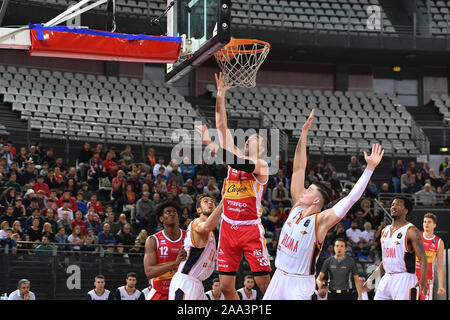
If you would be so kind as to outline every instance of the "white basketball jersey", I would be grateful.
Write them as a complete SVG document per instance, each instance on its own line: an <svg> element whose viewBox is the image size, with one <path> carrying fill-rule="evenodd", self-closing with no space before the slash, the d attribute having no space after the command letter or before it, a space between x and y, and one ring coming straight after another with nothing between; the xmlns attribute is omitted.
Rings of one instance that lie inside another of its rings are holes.
<svg viewBox="0 0 450 320"><path fill-rule="evenodd" d="M216 300L213 295L212 292L212 290L208 290L210 291L205 292L206 297L207 295L208 300ZM222 292L219 300L225 300L225 297L223 293Z"/></svg>
<svg viewBox="0 0 450 320"><path fill-rule="evenodd" d="M88 294L91 298L91 300L108 300L110 292L109 290L105 289L104 293L100 296L96 293L94 289L92 289L92 290L88 292Z"/></svg>
<svg viewBox="0 0 450 320"><path fill-rule="evenodd" d="M141 294L141 291L135 288L134 292L131 294L130 294L126 291L125 286L123 286L117 289L119 290L121 299L119 300L138 300Z"/></svg>
<svg viewBox="0 0 450 320"><path fill-rule="evenodd" d="M414 227L414 224L409 223L392 233L392 225L386 226L381 235L382 259L383 267L386 273L390 274L397 273L415 273L415 252L409 252L407 248L407 233L409 228Z"/></svg>
<svg viewBox="0 0 450 320"><path fill-rule="evenodd" d="M283 226L279 239L276 259L275 262L276 267L287 273L302 275L315 275L315 268L317 259L321 249L318 243L317 236L317 213L300 219L302 208L300 205L292 209L286 221Z"/></svg>
<svg viewBox="0 0 450 320"><path fill-rule="evenodd" d="M242 288L241 288L237 290L238 294L240 292L242 296L242 299L240 300L256 300L257 298L257 291L253 289L251 290L252 292L250 299L246 294L244 290L246 289Z"/></svg>
<svg viewBox="0 0 450 320"><path fill-rule="evenodd" d="M142 290L142 295L143 293L144 297L148 297L147 296L150 292L152 288L151 286L149 287L147 287Z"/></svg>
<svg viewBox="0 0 450 320"><path fill-rule="evenodd" d="M215 238L213 232L210 232L208 240L204 248L199 248L194 244L192 225L194 221L192 221L187 228L186 237L184 240L183 246L187 253L187 257L186 260L182 261L179 266L177 272L183 273L191 276L201 281L203 281L210 277L214 270L214 262L216 254L216 247Z"/></svg>

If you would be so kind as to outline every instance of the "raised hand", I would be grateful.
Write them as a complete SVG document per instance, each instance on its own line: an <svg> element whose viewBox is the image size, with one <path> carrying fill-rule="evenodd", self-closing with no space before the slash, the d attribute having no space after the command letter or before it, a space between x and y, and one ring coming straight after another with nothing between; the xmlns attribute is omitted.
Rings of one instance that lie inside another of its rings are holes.
<svg viewBox="0 0 450 320"><path fill-rule="evenodd" d="M303 126L302 129L302 131L307 132L309 129L312 123L314 117L315 109L312 109L312 110L307 120Z"/></svg>
<svg viewBox="0 0 450 320"><path fill-rule="evenodd" d="M211 141L208 129L206 125L204 124L200 125L195 125L195 131L200 134L201 138L203 144L207 145L212 142Z"/></svg>
<svg viewBox="0 0 450 320"><path fill-rule="evenodd" d="M218 77L216 73L215 76L215 77L217 89L217 95L220 96L224 96L227 91L231 88L229 85L225 85L225 84L222 72L220 72Z"/></svg>
<svg viewBox="0 0 450 320"><path fill-rule="evenodd" d="M374 171L375 169L381 161L382 158L384 154L384 151L379 144L374 144L372 147L372 151L370 157L364 150L364 155L367 165L367 169Z"/></svg>

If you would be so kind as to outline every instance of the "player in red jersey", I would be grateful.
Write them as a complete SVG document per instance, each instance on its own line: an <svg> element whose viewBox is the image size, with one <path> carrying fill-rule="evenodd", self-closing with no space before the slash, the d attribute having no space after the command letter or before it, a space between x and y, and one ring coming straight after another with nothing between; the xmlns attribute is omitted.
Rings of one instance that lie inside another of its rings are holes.
<svg viewBox="0 0 450 320"><path fill-rule="evenodd" d="M444 287L444 254L445 246L442 240L433 233L436 226L437 219L435 215L431 213L427 213L424 215L423 226L424 232L421 233L428 264L428 270L427 284L428 290L426 296L419 294L419 300L432 300L434 273L434 262L437 261L438 281L438 286L437 295L443 295L446 291ZM416 273L419 280L420 278L420 264L416 257Z"/></svg>
<svg viewBox="0 0 450 320"><path fill-rule="evenodd" d="M171 201L167 201L158 206L157 211L157 217L163 226L163 230L147 238L145 246L144 267L145 273L148 278L152 280L152 288L146 298L146 300L168 300L168 296L171 279L176 272L181 261L186 260L186 251L182 248L184 239L186 235L186 231L179 228L179 214L181 211L177 204Z"/></svg>
<svg viewBox="0 0 450 320"><path fill-rule="evenodd" d="M261 223L262 206L261 202L269 175L269 167L267 162L261 158L265 149L266 142L263 137L257 134L252 135L247 139L243 153L235 144L231 133L227 127L227 120L225 106L225 95L229 87L225 86L222 74L220 72L219 77L215 76L217 85L216 118L216 127L218 131L220 146L210 141L206 126L198 130L202 136L202 141L217 154L218 149L223 148L224 160L231 159L236 160L225 162L229 165L227 178L224 182L223 193L223 218L220 228L218 251L218 269L221 289L227 300L240 300L235 288L236 274L244 253L254 275L254 279L263 294L266 290L270 281L270 262L264 236L264 229ZM243 161L236 161L238 157Z"/></svg>

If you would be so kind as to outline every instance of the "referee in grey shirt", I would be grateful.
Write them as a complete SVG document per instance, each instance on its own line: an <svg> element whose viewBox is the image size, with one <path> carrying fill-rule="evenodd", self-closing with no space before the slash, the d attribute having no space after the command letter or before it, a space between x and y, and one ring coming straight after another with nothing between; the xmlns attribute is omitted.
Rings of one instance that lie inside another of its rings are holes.
<svg viewBox="0 0 450 320"><path fill-rule="evenodd" d="M356 270L356 265L354 259L345 255L346 249L346 242L342 239L335 239L334 249L335 255L328 258L324 261L321 271L316 281L319 289L322 287L324 277L328 274L329 281L328 288L329 286L328 300L355 300L355 297L350 288L350 276L352 275L357 288L358 296L358 300L362 300L362 285Z"/></svg>

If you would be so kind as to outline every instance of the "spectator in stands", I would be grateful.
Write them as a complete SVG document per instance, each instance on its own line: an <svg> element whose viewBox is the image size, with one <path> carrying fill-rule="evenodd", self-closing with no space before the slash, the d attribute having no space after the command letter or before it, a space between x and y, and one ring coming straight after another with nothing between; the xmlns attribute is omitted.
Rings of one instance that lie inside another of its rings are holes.
<svg viewBox="0 0 450 320"><path fill-rule="evenodd" d="M52 225L49 223L47 222L43 224L42 233L42 235L47 237L48 238L50 242L55 242L55 236L52 229Z"/></svg>
<svg viewBox="0 0 450 320"><path fill-rule="evenodd" d="M277 173L274 178L275 185L278 185L279 182L283 182L283 186L284 185L286 189L289 189L290 183L290 179L285 176L284 173L283 169L279 169Z"/></svg>
<svg viewBox="0 0 450 320"><path fill-rule="evenodd" d="M78 226L80 227L80 231L81 237L84 237L86 233L87 228L87 224L86 223L83 219L83 216L81 211L76 211L75 214L75 220L74 218L71 222L72 231L76 226Z"/></svg>
<svg viewBox="0 0 450 320"><path fill-rule="evenodd" d="M421 172L417 172L415 176L416 182L420 184L420 185L422 189L425 184L425 179L422 174Z"/></svg>
<svg viewBox="0 0 450 320"><path fill-rule="evenodd" d="M17 194L22 194L22 189L20 185L17 181L17 174L14 172L12 172L9 177L9 180L5 183L5 187L10 188L10 187L14 189L15 190Z"/></svg>
<svg viewBox="0 0 450 320"><path fill-rule="evenodd" d="M37 181L33 189L35 192L36 194L39 190L43 190L46 196L49 197L50 197L50 189L48 185L44 182L44 176L40 175L39 175L37 179Z"/></svg>
<svg viewBox="0 0 450 320"><path fill-rule="evenodd" d="M89 162L90 168L89 167L88 177L89 175L88 181L92 181L91 182L93 186L97 186L100 178L103 178L106 174L106 170L103 162L101 158L100 157L100 153L98 152L94 152L92 157Z"/></svg>
<svg viewBox="0 0 450 320"><path fill-rule="evenodd" d="M188 187L185 185L184 184L181 188L181 193L179 196L180 201L181 205L182 208L186 207L192 210L192 209L194 202L193 198L188 194Z"/></svg>
<svg viewBox="0 0 450 320"><path fill-rule="evenodd" d="M316 175L314 171L315 170L310 170L308 175L307 178L307 180L311 183L320 181L319 180L319 179Z"/></svg>
<svg viewBox="0 0 450 320"><path fill-rule="evenodd" d="M43 235L41 238L41 243L37 246L35 250L35 254L38 256L52 256L53 252L53 246L51 245L49 237L47 235Z"/></svg>
<svg viewBox="0 0 450 320"><path fill-rule="evenodd" d="M116 206L121 212L123 205L123 200L125 195L127 182L124 171L123 170L119 170L116 177L112 180L112 198L117 202L117 206Z"/></svg>
<svg viewBox="0 0 450 320"><path fill-rule="evenodd" d="M414 196L417 204L422 205L428 206L432 206L436 205L436 197L435 193L431 189L431 185L429 184L425 184L424 189L418 191L414 193Z"/></svg>
<svg viewBox="0 0 450 320"><path fill-rule="evenodd" d="M39 208L34 208L30 210L30 215L25 222L24 227L25 230L29 229L32 225L35 218L39 219L39 224L38 226L41 231L43 224L43 219L41 216L41 212Z"/></svg>
<svg viewBox="0 0 450 320"><path fill-rule="evenodd" d="M166 167L164 164L164 157L160 156L158 159L158 163L153 167L153 174L156 179L157 177L157 176L160 172L160 167L164 168L164 175L168 175Z"/></svg>
<svg viewBox="0 0 450 320"><path fill-rule="evenodd" d="M43 157L42 162L48 162L46 163L50 166L48 167L53 167L56 163L56 161L54 157L53 148L48 148L46 152L46 155Z"/></svg>
<svg viewBox="0 0 450 320"><path fill-rule="evenodd" d="M220 191L217 186L214 178L210 178L208 181L207 185L203 188L203 193L205 193L212 197L216 199L219 197L220 193Z"/></svg>
<svg viewBox="0 0 450 320"><path fill-rule="evenodd" d="M62 205L57 211L58 218L61 218L63 213L64 212L68 212L68 216L70 221L73 220L73 212L70 208L70 199L64 198L66 199L62 199Z"/></svg>
<svg viewBox="0 0 450 320"><path fill-rule="evenodd" d="M84 256L87 256L96 254L98 249L96 245L95 247L94 240L94 239L91 235L87 235L83 240L81 248L81 251Z"/></svg>
<svg viewBox="0 0 450 320"><path fill-rule="evenodd" d="M375 183L374 184L372 179L370 179L365 191L365 196L368 197L372 199L376 198L377 194L377 187Z"/></svg>
<svg viewBox="0 0 450 320"><path fill-rule="evenodd" d="M154 211L154 207L153 203L150 199L150 196L148 192L143 192L141 198L137 201L136 206L136 217L137 219L140 223L141 228L147 228L148 223L151 215L152 215Z"/></svg>
<svg viewBox="0 0 450 320"><path fill-rule="evenodd" d="M363 229L364 231L364 225L367 221L367 220L363 218L363 211L360 209L359 208L356 212L356 216L353 221L354 222L356 221L357 224L357 228L362 231Z"/></svg>
<svg viewBox="0 0 450 320"><path fill-rule="evenodd" d="M49 166L47 162L43 162L42 167L38 172L38 175L41 175L45 177L47 176L49 168Z"/></svg>
<svg viewBox="0 0 450 320"><path fill-rule="evenodd" d="M71 234L72 232L71 221L69 218L69 212L67 211L63 211L61 218L58 218L57 222L58 228L60 227L64 227L65 229L65 233L67 234Z"/></svg>
<svg viewBox="0 0 450 320"><path fill-rule="evenodd" d="M282 202L284 206L290 206L290 202L289 198L288 191L284 186L283 182L279 182L276 188L273 189L272 194L272 202L274 205L278 205Z"/></svg>
<svg viewBox="0 0 450 320"><path fill-rule="evenodd" d="M187 181L188 179L193 179L194 177L195 169L194 165L190 163L190 161L188 157L184 157L183 162L180 166L182 177L183 175L183 181ZM191 181L192 184L192 180Z"/></svg>
<svg viewBox="0 0 450 320"><path fill-rule="evenodd" d="M36 178L34 171L34 163L28 163L28 164L25 169L25 170L22 174L20 181L20 184L23 186L29 183L30 180Z"/></svg>
<svg viewBox="0 0 450 320"><path fill-rule="evenodd" d="M7 221L2 221L1 225L0 226L0 239L5 238L6 236L6 231L10 226L9 222Z"/></svg>
<svg viewBox="0 0 450 320"><path fill-rule="evenodd" d="M423 175L424 179L428 179L430 174L430 170L429 163L428 161L424 161L422 168L421 168L417 171L419 172Z"/></svg>
<svg viewBox="0 0 450 320"><path fill-rule="evenodd" d="M43 223L49 223L52 227L53 233L56 234L57 230L57 222L55 219L55 215L53 209L47 209L45 217L43 219Z"/></svg>
<svg viewBox="0 0 450 320"><path fill-rule="evenodd" d="M120 159L123 159L125 162L125 170L127 171L131 170L131 166L134 162L134 157L131 150L131 146L130 145L126 145L125 148L125 150L120 153Z"/></svg>
<svg viewBox="0 0 450 320"><path fill-rule="evenodd" d="M87 178L87 173L89 169L90 165L89 164L90 160L92 157L92 151L91 151L89 142L85 142L83 146L83 148L80 152L77 161L78 159L78 170L80 170L80 174L83 180Z"/></svg>
<svg viewBox="0 0 450 320"><path fill-rule="evenodd" d="M325 184L328 189L331 190L331 194L332 194L331 198L331 202L335 201L339 199L339 195L336 191L336 190L333 189L330 181L326 181Z"/></svg>
<svg viewBox="0 0 450 320"><path fill-rule="evenodd" d="M86 221L87 229L92 229L94 230L94 234L97 235L102 231L102 226L101 221L97 214L92 210L89 210L89 211L86 217ZM93 209L93 206L89 207Z"/></svg>
<svg viewBox="0 0 450 320"><path fill-rule="evenodd" d="M116 176L120 168L119 164L113 160L113 153L109 152L108 152L105 159L104 164L106 172L109 178L112 179Z"/></svg>
<svg viewBox="0 0 450 320"><path fill-rule="evenodd" d="M173 193L171 192L175 191L177 195L181 193L181 188L179 184L177 183L176 179L172 178L174 179L170 180L170 183L171 184L167 185L167 192L169 193Z"/></svg>
<svg viewBox="0 0 450 320"><path fill-rule="evenodd" d="M63 251L64 251L68 250L66 246L66 245L68 241L68 235L66 234L64 226L60 226L59 228L58 226L58 231L55 236L55 238L58 248L58 250Z"/></svg>
<svg viewBox="0 0 450 320"><path fill-rule="evenodd" d="M32 221L32 224L30 228L26 229L26 233L29 235L30 239L30 241L35 242L36 242L40 241L42 236L42 232L40 228L39 227L40 222L41 222L40 218L36 217L34 217Z"/></svg>
<svg viewBox="0 0 450 320"><path fill-rule="evenodd" d="M194 218L189 208L185 207L182 210L182 214L180 215L179 222L180 220L179 224L181 229L186 230L189 225L193 220Z"/></svg>
<svg viewBox="0 0 450 320"><path fill-rule="evenodd" d="M410 183L407 186L407 193L412 194L417 192L422 189L422 185L418 182L417 183L415 175L411 175L410 179Z"/></svg>
<svg viewBox="0 0 450 320"><path fill-rule="evenodd" d="M17 220L15 220L12 225L12 231L13 235L16 234L20 235L19 236L21 240L25 234L19 221Z"/></svg>
<svg viewBox="0 0 450 320"><path fill-rule="evenodd" d="M4 214L0 216L0 223L4 221L7 221L10 227L11 226L12 226L17 217L15 216L14 211L14 206L12 205L7 205Z"/></svg>
<svg viewBox="0 0 450 320"><path fill-rule="evenodd" d="M83 195L84 195L83 191L79 191L77 194L76 199L76 204L79 212L80 211L81 211L83 215L87 214L88 210L86 202L83 199Z"/></svg>
<svg viewBox="0 0 450 320"><path fill-rule="evenodd" d="M117 243L121 243L124 247L124 251L127 252L129 251L130 247L127 246L133 246L135 241L135 237L136 236L131 233L131 225L128 223L126 223L121 230L117 233L116 238Z"/></svg>
<svg viewBox="0 0 450 320"><path fill-rule="evenodd" d="M72 178L68 178L66 181L64 188L65 190L69 191L71 196L74 197L75 197L79 189L78 184L75 179Z"/></svg>
<svg viewBox="0 0 450 320"><path fill-rule="evenodd" d="M444 161L440 164L439 169L439 173L444 172L445 170L449 165L449 157L447 156L445 156Z"/></svg>
<svg viewBox="0 0 450 320"><path fill-rule="evenodd" d="M361 174L361 165L357 160L356 156L352 156L351 158L351 162L349 163L347 169L349 181L356 182Z"/></svg>
<svg viewBox="0 0 450 320"><path fill-rule="evenodd" d="M330 175L330 179L329 180L331 184L331 188L337 193L340 194L340 193L342 190L342 185L338 178L338 176L336 171L332 171Z"/></svg>
<svg viewBox="0 0 450 320"><path fill-rule="evenodd" d="M430 185L431 183L432 187L436 188L440 185L439 180L439 179L435 174L435 170L432 168L430 168L429 173L428 179L430 180Z"/></svg>
<svg viewBox="0 0 450 320"><path fill-rule="evenodd" d="M124 204L123 206L124 210L128 210L130 212L130 216L132 220L136 219L136 194L133 190L133 188L131 184L127 184L123 202Z"/></svg>
<svg viewBox="0 0 450 320"><path fill-rule="evenodd" d="M99 217L102 213L103 215L103 207L101 202L97 200L97 195L95 194L93 194L90 199L91 200L87 203L87 207L93 206L95 214L96 213Z"/></svg>
<svg viewBox="0 0 450 320"><path fill-rule="evenodd" d="M64 190L65 184L65 179L64 175L61 171L59 167L55 166L54 169L54 180L53 184L55 189L62 190Z"/></svg>
<svg viewBox="0 0 450 320"><path fill-rule="evenodd" d="M408 168L405 173L401 175L400 181L401 185L401 192L403 193L407 193L408 189L408 185L410 184L412 175L410 170Z"/></svg>
<svg viewBox="0 0 450 320"><path fill-rule="evenodd" d="M172 168L173 170L169 173L168 180L170 181L175 180L176 182L179 186L183 184L184 182L183 175L180 170L177 163L173 163Z"/></svg>
<svg viewBox="0 0 450 320"><path fill-rule="evenodd" d="M398 194L401 190L401 179L402 175L406 173L406 169L403 165L402 160L398 159L397 162L396 166L393 168L392 173L392 180L394 188L394 192Z"/></svg>
<svg viewBox="0 0 450 320"><path fill-rule="evenodd" d="M375 230L372 230L372 225L370 222L366 222L364 225L364 230L361 234L361 236L363 240L363 242L367 244L367 245L371 245L375 240Z"/></svg>
<svg viewBox="0 0 450 320"><path fill-rule="evenodd" d="M322 161L319 161L314 169L315 176L316 175L319 179L320 180L324 180L325 172Z"/></svg>
<svg viewBox="0 0 450 320"><path fill-rule="evenodd" d="M152 167L154 167L156 164L155 149L152 147L151 146L148 150L146 158L146 164L147 164Z"/></svg>
<svg viewBox="0 0 450 320"><path fill-rule="evenodd" d="M71 247L70 245L71 251L75 252L80 252L82 243L83 243L83 237L82 239L81 234L80 227L76 225L72 232L72 234L70 234L67 240L68 243L73 245Z"/></svg>
<svg viewBox="0 0 450 320"><path fill-rule="evenodd" d="M356 248L357 244L363 240L361 240L362 236L362 232L358 227L358 222L354 220L353 220L351 224L351 228L347 229L346 232L347 238L350 243L351 243L352 247L353 248L351 249Z"/></svg>
<svg viewBox="0 0 450 320"><path fill-rule="evenodd" d="M272 239L277 237L279 233L281 226L281 222L278 216L278 210L275 208L271 208L273 209L270 209L269 215L263 218L262 221L265 231L265 237L268 238Z"/></svg>
<svg viewBox="0 0 450 320"><path fill-rule="evenodd" d="M370 200L366 199L365 199L361 201L361 204L362 218L374 224L376 223L376 218L371 208L371 204Z"/></svg>
<svg viewBox="0 0 450 320"><path fill-rule="evenodd" d="M16 192L14 188L13 187L10 187L5 190L5 192L4 190L0 196L0 206L4 208L15 203L16 196Z"/></svg>
<svg viewBox="0 0 450 320"><path fill-rule="evenodd" d="M109 213L108 211L107 211L105 220L104 220L103 224L108 223L110 224L110 231L114 236L120 229L116 222L116 218L114 212Z"/></svg>
<svg viewBox="0 0 450 320"><path fill-rule="evenodd" d="M38 170L42 164L42 162L41 158L37 152L36 151L36 146L31 146L29 150L29 155L28 153L27 157L29 160L31 157L31 161L36 165L39 166Z"/></svg>
<svg viewBox="0 0 450 320"><path fill-rule="evenodd" d="M103 245L114 244L114 245L117 243L115 235L112 233L111 232L111 227L110 223L106 222L103 225L103 230L98 235L99 244Z"/></svg>
<svg viewBox="0 0 450 320"><path fill-rule="evenodd" d="M17 252L17 242L12 237L13 233L12 232L12 228L7 227L5 231L5 235L2 239L0 236L0 253L11 254L16 254Z"/></svg>
<svg viewBox="0 0 450 320"><path fill-rule="evenodd" d="M22 199L18 197L15 201L14 212L14 214L20 222L23 228L24 228L25 222L27 218L27 214L25 206L23 204Z"/></svg>
<svg viewBox="0 0 450 320"><path fill-rule="evenodd" d="M25 147L21 147L19 150L19 152L15 159L19 166L19 168L25 168L25 167L30 161L28 157L27 156L27 152Z"/></svg>
<svg viewBox="0 0 450 320"><path fill-rule="evenodd" d="M56 189L59 187L59 183L56 179L53 169L49 169L44 179L45 184L46 184L49 186L50 190Z"/></svg>

